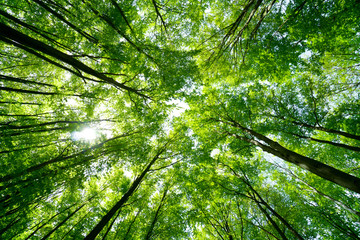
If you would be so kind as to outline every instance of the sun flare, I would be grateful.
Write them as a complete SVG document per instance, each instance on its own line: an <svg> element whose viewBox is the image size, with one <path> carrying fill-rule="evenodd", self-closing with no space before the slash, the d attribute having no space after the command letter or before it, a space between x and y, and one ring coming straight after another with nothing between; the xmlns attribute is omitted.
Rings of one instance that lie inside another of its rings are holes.
<svg viewBox="0 0 360 240"><path fill-rule="evenodd" d="M75 131L72 135L74 140L78 140L89 141L95 140L97 138L97 134L96 130L87 127L87 128L82 129L80 132Z"/></svg>

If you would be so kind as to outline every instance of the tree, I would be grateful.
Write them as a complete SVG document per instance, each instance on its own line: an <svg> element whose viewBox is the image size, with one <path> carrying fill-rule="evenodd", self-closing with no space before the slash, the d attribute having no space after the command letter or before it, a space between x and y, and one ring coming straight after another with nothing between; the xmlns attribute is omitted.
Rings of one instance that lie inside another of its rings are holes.
<svg viewBox="0 0 360 240"><path fill-rule="evenodd" d="M0 239L359 239L360 150L359 83L360 6L356 0L335 1L277 0L203 1L56 0L2 0L0 7Z"/></svg>

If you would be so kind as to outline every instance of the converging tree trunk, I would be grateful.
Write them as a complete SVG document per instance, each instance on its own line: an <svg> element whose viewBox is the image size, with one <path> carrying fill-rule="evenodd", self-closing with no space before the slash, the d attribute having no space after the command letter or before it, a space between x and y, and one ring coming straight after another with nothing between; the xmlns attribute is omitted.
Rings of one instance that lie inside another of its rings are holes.
<svg viewBox="0 0 360 240"><path fill-rule="evenodd" d="M97 225L96 225L84 239L86 240L95 239L97 236L112 218L117 211L122 207L133 194L140 185L142 181L146 175L150 170L153 164L158 160L160 156L166 149L165 147L162 147L149 163L139 176L136 178L127 191L117 203L108 211L106 215L104 215Z"/></svg>
<svg viewBox="0 0 360 240"><path fill-rule="evenodd" d="M229 122L220 120L220 121L233 126L248 134L253 137L241 136L235 133L228 132L228 135L234 137L252 144L259 147L263 150L286 161L296 165L304 169L313 173L322 178L344 187L350 190L355 192L360 193L360 178L356 177L325 164L318 161L302 155L288 149L282 146L278 143L259 133L243 126L233 120Z"/></svg>
<svg viewBox="0 0 360 240"><path fill-rule="evenodd" d="M67 54L64 53L40 41L26 35L0 22L0 33L7 39L16 44L20 44L34 50L36 50L45 54L51 56L60 61L68 64L76 69L80 70L86 73L96 77L114 86L136 94L143 97L148 98L147 96L141 93L137 90L120 83L109 77L89 67L83 63Z"/></svg>

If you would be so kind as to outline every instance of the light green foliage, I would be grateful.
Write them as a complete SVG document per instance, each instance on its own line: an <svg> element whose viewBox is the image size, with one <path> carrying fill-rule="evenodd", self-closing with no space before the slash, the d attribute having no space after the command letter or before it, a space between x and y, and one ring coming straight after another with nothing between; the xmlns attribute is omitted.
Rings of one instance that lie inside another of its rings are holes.
<svg viewBox="0 0 360 240"><path fill-rule="evenodd" d="M359 87L360 1L254 0L226 1L98 0L1 0L0 5L0 239L271 239L360 239L360 97Z"/></svg>

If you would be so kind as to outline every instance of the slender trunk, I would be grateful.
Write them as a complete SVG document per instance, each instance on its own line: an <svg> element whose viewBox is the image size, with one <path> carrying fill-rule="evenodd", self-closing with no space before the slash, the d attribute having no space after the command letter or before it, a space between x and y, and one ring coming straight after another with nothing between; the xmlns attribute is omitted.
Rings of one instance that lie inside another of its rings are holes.
<svg viewBox="0 0 360 240"><path fill-rule="evenodd" d="M145 176L149 171L151 167L165 150L165 148L162 148L154 157L143 171L140 176L138 176L127 191L122 197L108 212L93 229L84 239L85 240L95 239L97 236L105 226L111 219L116 212L123 206L136 190L140 185L140 184Z"/></svg>
<svg viewBox="0 0 360 240"><path fill-rule="evenodd" d="M43 227L53 219L57 216L65 212L71 208L79 204L79 202L76 202L63 210L54 215L50 218L44 223L37 227L25 240L30 239L31 239L34 234L40 229ZM92 200L101 193L107 189L107 186L105 186L102 190L96 193L87 199L86 198L86 203L90 202ZM80 208L82 208L85 204L85 203L79 207ZM64 238L68 233L68 232L62 237ZM71 230L74 226L70 229L69 233ZM88 213L84 215L86 216ZM78 224L81 220L77 223ZM40 221L39 225L41 223ZM74 210L77 211L79 210Z"/></svg>
<svg viewBox="0 0 360 240"><path fill-rule="evenodd" d="M236 44L242 36L243 32L247 29L249 24L254 16L255 13L261 4L263 0L251 0L247 2L247 3L244 7L238 18L235 21L235 22L228 26L229 30L223 38L221 42L218 46L219 51L218 52L216 56L214 54L216 53L214 53L210 56L209 60L213 59L212 63L213 62L222 55L223 51L224 52L232 46ZM242 27L239 31L237 31L239 27L245 18L247 16L248 16Z"/></svg>
<svg viewBox="0 0 360 240"><path fill-rule="evenodd" d="M300 240L304 240L304 239L289 223L280 215L266 202L265 202L257 192L254 193L259 197L260 201L258 201L254 199L257 203L264 205L267 209L269 209L271 213L279 219L290 231L294 234L296 238Z"/></svg>
<svg viewBox="0 0 360 240"><path fill-rule="evenodd" d="M73 51L72 49L62 44L47 36L46 34L48 34L53 36L59 39L60 37L53 34L49 32L46 32L24 22L17 18L11 15L4 11L0 10L0 14L7 18L24 27L38 34L46 39L50 42L51 42L64 49L70 51L68 50ZM43 33L47 33L45 34Z"/></svg>
<svg viewBox="0 0 360 240"><path fill-rule="evenodd" d="M316 126L309 124L293 120L289 122L299 126L308 128L316 130L339 135L356 140L360 140L360 136L358 135L352 134L338 130L331 129L319 126ZM270 116L272 117L284 120L286 120L286 118L281 116L271 115Z"/></svg>
<svg viewBox="0 0 360 240"><path fill-rule="evenodd" d="M30 94L45 95L55 95L58 93L52 92L43 92L30 90L18 89L7 87L0 87L0 90L11 92L26 93Z"/></svg>
<svg viewBox="0 0 360 240"><path fill-rule="evenodd" d="M66 232L61 239L61 240L64 239L65 239L65 238L78 224L84 220L84 218L85 218L92 212L88 212L82 217L81 218L81 219L69 229L70 230Z"/></svg>
<svg viewBox="0 0 360 240"><path fill-rule="evenodd" d="M226 221L226 227L227 231L226 231L228 235L229 240L234 240L234 238L231 233L230 231L231 231Z"/></svg>
<svg viewBox="0 0 360 240"><path fill-rule="evenodd" d="M121 208L118 212L118 213L111 223L104 235L102 239L103 240L105 240L114 223L116 219L117 219L121 212Z"/></svg>
<svg viewBox="0 0 360 240"><path fill-rule="evenodd" d="M360 147L357 147L344 144L332 142L332 141L323 140L310 137L303 136L298 134L290 133L291 134L300 138L305 139L316 142L328 144L337 147L339 147L354 151L360 151Z"/></svg>
<svg viewBox="0 0 360 240"><path fill-rule="evenodd" d="M252 40L257 32L262 23L265 18L270 12L271 9L276 2L278 0L273 0L268 6L264 7L264 8L260 15L261 15L261 18L260 19L252 31L249 39Z"/></svg>
<svg viewBox="0 0 360 240"><path fill-rule="evenodd" d="M89 7L95 15L96 15L105 22L112 28L121 36L132 46L140 53L143 54L156 64L154 58L149 55L138 46L126 35L113 23L110 17L104 14L102 14L91 6L91 5L88 4ZM83 1L85 4L87 3L83 0Z"/></svg>
<svg viewBox="0 0 360 240"><path fill-rule="evenodd" d="M69 215L61 222L47 234L40 240L44 240L46 239L54 232L59 228L75 214L85 206L85 204L82 205Z"/></svg>
<svg viewBox="0 0 360 240"><path fill-rule="evenodd" d="M221 224L219 224L210 214L210 217L208 216L208 215L201 207L197 206L200 210L204 216L205 218L210 224L215 231L216 233L220 238L220 239L224 240L224 238L221 233L218 229L218 228L212 221L213 218L214 221L217 222L221 227ZM216 236L215 234L211 232L211 233L215 238ZM211 217L212 219L211 220L210 218Z"/></svg>
<svg viewBox="0 0 360 240"><path fill-rule="evenodd" d="M27 168L27 169L17 173L8 175L0 178L0 182L3 182L11 180L19 177L25 174L31 173L31 172L39 170L50 164L56 163L59 162L76 157L76 156L80 156L86 153L100 148L106 143L113 140L132 135L134 133L128 133L119 136L108 139L96 145L79 152L68 156L62 156L62 153L58 156L52 159L34 166ZM65 148L63 151L67 150Z"/></svg>
<svg viewBox="0 0 360 240"><path fill-rule="evenodd" d="M0 236L3 234L18 222L21 218L20 219L17 215L13 220L2 229L0 231Z"/></svg>
<svg viewBox="0 0 360 240"><path fill-rule="evenodd" d="M255 2L255 0L250 0L247 4L243 9L239 16L238 17L235 21L234 23L233 23L229 26L230 28L228 32L225 36L223 40L224 44L230 36L233 35L236 30L245 16L247 12L248 12L250 8Z"/></svg>
<svg viewBox="0 0 360 240"><path fill-rule="evenodd" d="M18 209L22 209L20 207L16 207L6 212L5 213L4 215L0 216L0 220L1 219L5 217L7 217L18 212L20 210Z"/></svg>
<svg viewBox="0 0 360 240"><path fill-rule="evenodd" d="M10 133L6 133L0 134L0 136L4 136L9 137L17 136L25 134L33 133L37 133L50 132L60 130L66 130L71 129L71 126L66 126L64 127L58 127L43 129L38 130L22 131L13 131Z"/></svg>
<svg viewBox="0 0 360 240"><path fill-rule="evenodd" d="M29 239L34 235L43 227L53 219L57 216L63 213L67 210L76 205L78 203L74 203L76 204L73 204L61 211L57 213L50 218L48 220L41 224L41 222L40 222L38 227L28 236L25 240Z"/></svg>
<svg viewBox="0 0 360 240"><path fill-rule="evenodd" d="M7 101L0 101L0 104L13 104L28 105L42 105L41 103L27 102L23 102Z"/></svg>
<svg viewBox="0 0 360 240"><path fill-rule="evenodd" d="M216 225L214 225L214 224L211 220L210 218L209 220L209 218L205 216L210 224L213 228L213 230L214 228L217 234L220 238L221 240L225 240L224 238L218 229ZM213 236L216 237L216 235L212 233Z"/></svg>
<svg viewBox="0 0 360 240"><path fill-rule="evenodd" d="M14 149L10 150L0 151L0 154L11 153L23 151L31 149L32 150L38 148L48 147L49 146L54 145L57 143L53 143L49 144L37 146L34 146L23 148ZM0 129L1 131L1 127Z"/></svg>
<svg viewBox="0 0 360 240"><path fill-rule="evenodd" d="M59 4L51 0L46 0L46 2L47 2L56 7L56 8L61 10L73 16L75 16L75 15L65 8Z"/></svg>
<svg viewBox="0 0 360 240"><path fill-rule="evenodd" d="M360 238L358 234L358 232L354 232L351 228L347 226L347 224L342 221L342 225L336 222L332 217L333 216L326 214L328 213L320 212L320 214L324 216L326 220L330 224L335 228L337 229L343 233L347 235L352 239L359 240Z"/></svg>
<svg viewBox="0 0 360 240"><path fill-rule="evenodd" d="M23 44L19 43L15 40L12 40L4 37L0 35L0 40L7 43L24 50L45 61L51 64L67 71L77 76L82 78L85 82L85 79L90 80L96 82L101 82L84 76L83 76L80 71L75 71L65 66L42 55L31 48L28 47ZM0 33L1 31L1 25L0 27Z"/></svg>
<svg viewBox="0 0 360 240"><path fill-rule="evenodd" d="M360 193L360 178L351 175L337 169L305 156L301 155L297 153L287 149L276 142L268 138L267 137L252 130L244 127L233 121L232 125L238 128L260 140L260 141L254 139L241 136L234 134L228 133L231 135L239 139L250 143L259 147L263 150L286 161L296 165L304 169L313 173L322 178L344 187L350 190L355 192ZM261 143L264 142L265 144Z"/></svg>
<svg viewBox="0 0 360 240"><path fill-rule="evenodd" d="M51 142L51 143L43 145L30 145L29 147L23 148L14 149L2 151L0 151L0 154L3 154L16 152L28 150L33 150L38 148L42 148L50 146L53 146L61 142L65 142L70 140L66 139L59 139L61 140ZM0 181L1 183L1 179Z"/></svg>
<svg viewBox="0 0 360 240"><path fill-rule="evenodd" d="M22 83L32 85L36 85L52 87L56 87L55 85L49 84L44 83L40 82L33 81L19 78L15 77L14 77L3 75L0 74L0 80L7 81Z"/></svg>
<svg viewBox="0 0 360 240"><path fill-rule="evenodd" d="M118 61L125 64L129 64L123 60L115 58L108 57L98 56L94 56L86 54L77 54L75 55L70 55L71 57L82 58L86 57L92 59L105 59L114 61Z"/></svg>
<svg viewBox="0 0 360 240"><path fill-rule="evenodd" d="M254 223L248 220L245 219L243 220L254 226L265 232L267 234L271 236L275 239L279 240L280 239L276 236L275 235L275 234L269 231L262 226L254 224ZM269 237L268 238L269 240Z"/></svg>
<svg viewBox="0 0 360 240"><path fill-rule="evenodd" d="M167 33L167 28L164 20L159 10L159 7L156 1L157 0L152 0L153 5L155 9L157 17L159 17L166 33Z"/></svg>
<svg viewBox="0 0 360 240"><path fill-rule="evenodd" d="M123 11L117 3L116 0L111 0L112 5L118 10L124 20L131 31L133 34L134 32L131 26L126 17L124 12Z"/></svg>
<svg viewBox="0 0 360 240"><path fill-rule="evenodd" d="M104 74L97 71L89 67L83 63L67 54L64 53L44 43L26 35L0 22L0 32L5 38L38 51L53 57L57 59L62 62L66 63L79 70L96 77L114 86L136 94L142 97L148 98L147 96L142 94L137 90L129 87L123 84L118 82L111 78L104 75Z"/></svg>
<svg viewBox="0 0 360 240"><path fill-rule="evenodd" d="M0 202L0 204L4 202L5 204L8 200L9 202L9 200L12 196L9 194L6 195L1 197ZM18 193L19 192L15 193L18 194Z"/></svg>
<svg viewBox="0 0 360 240"><path fill-rule="evenodd" d="M237 207L239 214L239 215L241 226L241 230L240 234L241 240L245 239L244 238L244 226L242 214L240 208L239 202L237 200L236 203Z"/></svg>
<svg viewBox="0 0 360 240"><path fill-rule="evenodd" d="M283 240L288 240L288 239L276 223L266 211L259 203L260 202L256 202L257 205L261 211L270 222L271 224L274 228L279 234Z"/></svg>
<svg viewBox="0 0 360 240"><path fill-rule="evenodd" d="M4 114L0 113L0 116L7 117L27 117L29 118L24 120L33 119L31 118L29 117L36 117L43 116L51 113L32 114ZM52 117L41 117L44 118L54 118Z"/></svg>
<svg viewBox="0 0 360 240"><path fill-rule="evenodd" d="M63 16L52 9L40 0L32 0L49 12L61 21L77 32L91 42L96 43L98 43L98 40L92 36L85 32L80 29L70 22L66 20Z"/></svg>
<svg viewBox="0 0 360 240"><path fill-rule="evenodd" d="M345 132L337 130L327 128L319 126L315 126L303 123L295 122L297 121L291 121L294 123L298 125L314 129L315 130L323 131L325 132L332 133L340 135L357 140L360 140L360 136L358 135L352 134Z"/></svg>
<svg viewBox="0 0 360 240"><path fill-rule="evenodd" d="M129 225L125 235L124 236L123 240L127 240L128 239L127 235L128 236L130 232L132 227L135 222L141 211L140 209L135 216L134 218ZM116 233L115 238L117 234L118 233Z"/></svg>
<svg viewBox="0 0 360 240"><path fill-rule="evenodd" d="M104 119L102 120L82 121L68 121L62 120L50 122L41 123L32 125L26 125L18 126L6 124L3 125L6 126L1 128L8 129L25 129L38 127L51 125L60 124L85 124L97 122L109 121L111 120Z"/></svg>
<svg viewBox="0 0 360 240"><path fill-rule="evenodd" d="M150 239L153 232L153 230L158 219L158 218L160 211L164 204L167 193L168 190L166 189L163 194L162 198L158 207L155 213L154 217L148 230L146 235L145 239L148 240Z"/></svg>
<svg viewBox="0 0 360 240"><path fill-rule="evenodd" d="M290 170L286 168L280 166L276 164L276 166L288 172L289 174L297 179L303 183L315 192L321 196L322 196L328 199L338 205L342 207L351 213L357 215L359 218L360 216L360 212L357 211L353 209L349 206L342 202L320 191L316 188L312 186L305 181L300 178L296 175Z"/></svg>
<svg viewBox="0 0 360 240"><path fill-rule="evenodd" d="M294 234L296 238L300 240L304 240L304 239L290 224L267 203L261 196L252 186L249 181L244 172L243 173L245 177L243 177L237 174L236 171L229 166L225 164L224 165L228 167L229 167L234 174L244 183L247 185L252 193L251 196L249 196L250 199L254 201L258 204L264 205L271 213L275 216ZM238 193L240 195L244 195L239 193ZM247 195L244 196L248 197Z"/></svg>
<svg viewBox="0 0 360 240"><path fill-rule="evenodd" d="M49 178L57 174L59 174L60 170L68 169L72 169L73 167L78 166L87 162L93 159L95 159L99 157L103 157L111 153L118 152L120 150L116 149L114 150L105 150L100 152L96 154L94 154L84 157L81 158L81 161L75 162L75 163L64 166L59 167L55 170L48 170L40 175L36 175L32 177L24 175L27 177L23 180L13 181L11 181L8 185L0 186L0 191L16 186L16 187L20 187L21 185L22 184L35 181L38 182L44 179ZM18 177L22 176L23 175L19 175ZM29 186L30 184L26 185ZM68 157L67 160L69 159Z"/></svg>

